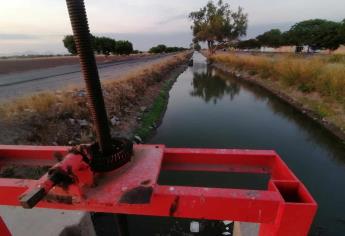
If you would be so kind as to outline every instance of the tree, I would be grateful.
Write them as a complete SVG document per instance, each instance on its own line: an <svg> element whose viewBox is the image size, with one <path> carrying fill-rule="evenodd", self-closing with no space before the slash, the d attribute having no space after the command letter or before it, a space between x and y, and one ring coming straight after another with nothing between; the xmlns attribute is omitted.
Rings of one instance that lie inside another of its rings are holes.
<svg viewBox="0 0 345 236"><path fill-rule="evenodd" d="M292 28L288 31L289 39L290 43L299 46L308 45L308 52L310 48L315 49L327 49L334 50L338 48L340 44L344 43L344 39L341 35L341 31L342 23L319 19L309 20L300 22L291 27Z"/></svg>
<svg viewBox="0 0 345 236"><path fill-rule="evenodd" d="M68 52L72 54L72 55L76 55L77 54L77 50L74 39L72 35L68 35L64 37L63 40L64 47L68 50Z"/></svg>
<svg viewBox="0 0 345 236"><path fill-rule="evenodd" d="M181 47L167 47L167 46L163 44L160 44L154 47L150 48L149 52L152 53L169 53L183 51L188 49Z"/></svg>
<svg viewBox="0 0 345 236"><path fill-rule="evenodd" d="M261 47L261 43L256 39L250 39L248 40L240 41L234 46L240 49L257 49Z"/></svg>
<svg viewBox="0 0 345 236"><path fill-rule="evenodd" d="M159 45L158 45L154 47L153 47L148 51L151 53L162 53L166 52L167 48L167 46L162 44L161 44Z"/></svg>
<svg viewBox="0 0 345 236"><path fill-rule="evenodd" d="M194 46L194 50L199 51L201 50L201 47L199 43L195 43Z"/></svg>
<svg viewBox="0 0 345 236"><path fill-rule="evenodd" d="M128 55L132 53L133 51L133 46L131 42L123 40L118 40L120 41L116 41L115 46L113 49L112 53L114 54L118 54L123 55L123 54Z"/></svg>
<svg viewBox="0 0 345 236"><path fill-rule="evenodd" d="M115 54L125 54L127 55L133 52L133 47L132 43L126 40L123 40L117 41L114 39L106 37L97 37L90 34L93 50L98 54L110 55L110 53ZM72 35L68 35L64 37L63 42L64 45L69 52L74 55L77 54L77 51L75 43Z"/></svg>
<svg viewBox="0 0 345 236"><path fill-rule="evenodd" d="M208 47L211 54L215 53L218 47L235 39L246 34L248 19L247 14L244 13L242 8L240 6L237 11L232 11L229 4L225 3L221 0L219 0L216 4L212 1L208 2L206 6L197 11L190 13L189 18L193 21L193 25L191 27L193 31L193 35L196 41L207 42Z"/></svg>
<svg viewBox="0 0 345 236"><path fill-rule="evenodd" d="M345 18L341 23L341 25L339 29L339 34L342 39L343 39L343 43L345 43L344 40L345 42Z"/></svg>
<svg viewBox="0 0 345 236"><path fill-rule="evenodd" d="M113 51L114 47L116 47L116 41L113 39L105 37L95 37L94 48L94 49L97 53L101 53L107 56Z"/></svg>
<svg viewBox="0 0 345 236"><path fill-rule="evenodd" d="M266 32L260 35L256 38L262 46L264 46L276 48L281 46L283 41L283 39L281 31L278 29L273 29L271 30Z"/></svg>
<svg viewBox="0 0 345 236"><path fill-rule="evenodd" d="M312 46L317 49L328 49L332 51L337 49L341 44L345 42L343 37L342 39L341 34L341 28L342 24L337 22L328 21L323 24L320 25L319 31L317 35L315 35L313 44Z"/></svg>

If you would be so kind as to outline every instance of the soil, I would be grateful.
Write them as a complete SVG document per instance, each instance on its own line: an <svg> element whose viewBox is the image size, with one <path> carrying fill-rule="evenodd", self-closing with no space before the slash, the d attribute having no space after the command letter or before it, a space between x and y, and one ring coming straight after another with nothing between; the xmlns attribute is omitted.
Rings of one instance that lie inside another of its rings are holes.
<svg viewBox="0 0 345 236"><path fill-rule="evenodd" d="M0 178L5 178L26 179L31 179L36 180L43 176L49 170L50 166L38 166L18 165L5 165L0 168Z"/></svg>

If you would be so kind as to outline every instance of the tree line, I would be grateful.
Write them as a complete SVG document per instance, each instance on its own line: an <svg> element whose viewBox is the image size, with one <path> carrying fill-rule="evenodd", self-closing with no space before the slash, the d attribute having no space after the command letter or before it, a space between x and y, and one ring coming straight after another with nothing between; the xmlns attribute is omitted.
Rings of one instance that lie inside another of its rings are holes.
<svg viewBox="0 0 345 236"><path fill-rule="evenodd" d="M152 53L169 53L183 51L188 49L181 47L167 47L167 46L163 44L159 44L159 45L153 47L149 49L149 52Z"/></svg>
<svg viewBox="0 0 345 236"><path fill-rule="evenodd" d="M276 48L282 46L298 46L295 48L300 50L303 46L307 46L309 50L316 50L323 49L336 50L340 45L345 44L345 20L338 22L320 19L316 19L308 20L297 23L291 27L288 31L284 32L278 29L272 29L254 38L240 41L238 39L246 34L248 22L248 16L240 6L237 10L232 10L229 4L219 0L215 2L211 0L203 7L198 10L190 13L189 18L192 22L191 28L193 32L193 42L196 47L196 51L199 47L199 42L206 42L210 53L214 53L217 49L225 48L230 46L241 49L255 49L263 46Z"/></svg>
<svg viewBox="0 0 345 236"><path fill-rule="evenodd" d="M273 29L266 32L254 38L237 42L234 46L240 49L254 49L262 47L270 47L277 48L281 46L297 46L297 48L303 46L307 46L308 50L318 50L323 49L336 50L340 45L345 44L345 19L340 22L336 22L327 20L319 19L311 19L313 20L308 20L297 23L291 27L288 31L282 32L278 29Z"/></svg>
<svg viewBox="0 0 345 236"><path fill-rule="evenodd" d="M91 35L92 46L94 51L98 54L111 55L109 54L120 55L128 55L132 53L138 51L133 51L133 47L132 43L126 40L116 40L111 38L105 37L99 37ZM68 52L74 55L78 54L77 53L77 50L73 36L74 35L68 35L63 38L63 43Z"/></svg>

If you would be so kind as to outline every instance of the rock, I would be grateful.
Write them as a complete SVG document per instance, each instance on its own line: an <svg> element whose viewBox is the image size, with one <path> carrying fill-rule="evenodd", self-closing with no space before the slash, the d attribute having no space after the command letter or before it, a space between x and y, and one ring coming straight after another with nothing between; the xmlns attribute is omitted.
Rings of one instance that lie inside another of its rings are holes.
<svg viewBox="0 0 345 236"><path fill-rule="evenodd" d="M30 112L31 113L36 112L34 111L36 110L27 108L23 110L26 112Z"/></svg>
<svg viewBox="0 0 345 236"><path fill-rule="evenodd" d="M224 225L228 225L234 222L232 221L225 220L223 221Z"/></svg>
<svg viewBox="0 0 345 236"><path fill-rule="evenodd" d="M70 118L69 120L70 124L74 125L76 123L75 119Z"/></svg>
<svg viewBox="0 0 345 236"><path fill-rule="evenodd" d="M143 112L145 112L147 108L148 107L142 106L141 105L140 110Z"/></svg>
<svg viewBox="0 0 345 236"><path fill-rule="evenodd" d="M134 141L137 143L142 143L143 142L140 136L136 135L134 137Z"/></svg>
<svg viewBox="0 0 345 236"><path fill-rule="evenodd" d="M190 232L195 233L199 233L200 229L200 227L199 222L193 221L190 223Z"/></svg>
<svg viewBox="0 0 345 236"><path fill-rule="evenodd" d="M77 120L78 124L82 127L86 127L89 126L89 122L83 119L84 120Z"/></svg>
<svg viewBox="0 0 345 236"><path fill-rule="evenodd" d="M76 144L75 141L72 140L68 142L69 145L74 146Z"/></svg>
<svg viewBox="0 0 345 236"><path fill-rule="evenodd" d="M113 116L110 121L112 122L110 123L114 126L119 125L120 122L118 117L114 116Z"/></svg>
<svg viewBox="0 0 345 236"><path fill-rule="evenodd" d="M86 92L83 90L79 90L81 91L77 91L77 96L81 97L85 97L86 96Z"/></svg>

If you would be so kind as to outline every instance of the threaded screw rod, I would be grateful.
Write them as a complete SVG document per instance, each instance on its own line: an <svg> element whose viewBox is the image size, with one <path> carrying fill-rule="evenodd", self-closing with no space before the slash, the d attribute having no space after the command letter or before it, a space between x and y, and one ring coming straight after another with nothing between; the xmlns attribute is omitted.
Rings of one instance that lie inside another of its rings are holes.
<svg viewBox="0 0 345 236"><path fill-rule="evenodd" d="M99 146L103 155L110 155L112 152L112 145L107 115L105 107L103 95L94 53L92 47L90 34L86 12L84 2L83 0L66 0L68 10L73 32L74 36L74 40L76 45L82 72L86 86L87 99Z"/></svg>

